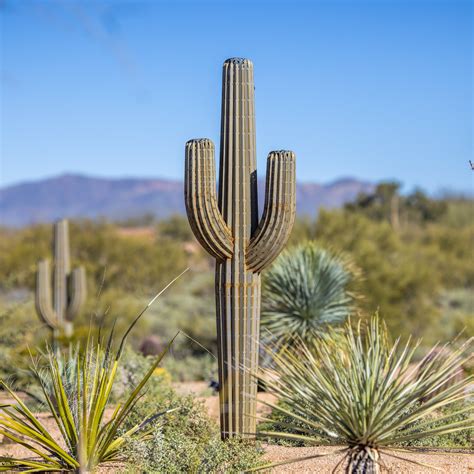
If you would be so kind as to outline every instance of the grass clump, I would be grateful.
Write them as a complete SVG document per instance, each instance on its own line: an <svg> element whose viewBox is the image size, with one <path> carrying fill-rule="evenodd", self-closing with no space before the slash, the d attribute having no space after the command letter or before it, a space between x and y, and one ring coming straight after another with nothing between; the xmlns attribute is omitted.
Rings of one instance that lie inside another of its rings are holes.
<svg viewBox="0 0 474 474"><path fill-rule="evenodd" d="M264 337L290 344L296 337L306 342L311 341L312 338L325 332L327 326L343 323L349 315L355 304L355 294L348 289L359 277L359 273L348 258L337 255L333 255L313 242L307 242L283 252L264 277L261 321Z"/></svg>
<svg viewBox="0 0 474 474"><path fill-rule="evenodd" d="M0 406L0 434L29 451L30 457L21 458L6 456L0 457L0 471L60 472L92 472L101 464L122 461L124 444L131 438L144 439L150 436L153 424L170 410L163 412L149 411L132 425L125 422L143 394L144 388L172 343L154 360L140 377L117 405L112 406L112 392L122 360L123 352L127 336L148 308L164 290L173 283L175 279L142 310L130 325L121 339L117 349L113 349L114 328L110 333L106 344L100 335L96 339L90 334L84 349L79 347L67 355L58 358L58 349L47 348L44 368L33 359L32 372L45 400L48 412L52 417L59 433L49 430L40 417L34 414L5 381L0 379L0 387L7 391L14 401Z"/></svg>
<svg viewBox="0 0 474 474"><path fill-rule="evenodd" d="M443 435L450 435L474 428L471 405L462 405L452 409L462 401L468 401L470 395L468 389L474 378L470 375L450 384L461 369L462 364L472 356L472 339L467 341L460 348L450 350L447 358L440 358L444 351L438 351L434 357L435 348L417 364L412 363L418 344L412 344L410 340L403 346L399 339L393 344L389 342L386 328L375 316L366 326L361 323L354 330L348 321L343 332L330 331L333 337L316 338L310 345L302 343L297 347L285 347L276 352L271 347L266 350L272 357L273 367L266 370L265 385L280 398L280 404L271 407L285 416L286 432L260 429L260 436L302 441L310 445L343 445L339 452L343 455L340 464L345 463L345 472L353 474L363 472L377 474L383 464L382 455L403 457L399 450L416 450L419 442ZM447 414L442 410L453 409Z"/></svg>
<svg viewBox="0 0 474 474"><path fill-rule="evenodd" d="M16 403L3 405L0 417L0 434L30 451L34 458L2 457L0 467L0 471L32 469L36 472L67 471L92 471L102 463L119 461L125 441L130 437L145 438L149 435L148 423L163 414L148 412L147 416L123 431L125 421L136 404L146 383L161 360L164 354L156 358L145 375L126 397L123 402L115 407L110 420L106 420L106 410L110 407L111 394L121 357L121 349L113 353L109 342L105 348L100 344L88 344L84 351L74 351L71 358L66 364L74 370L66 370L58 361L57 353L50 348L47 353L46 365L43 370L35 363L32 368L37 381L41 388L49 412L54 420L60 436L51 433L39 417L33 413L5 382L0 381L2 388L7 390Z"/></svg>

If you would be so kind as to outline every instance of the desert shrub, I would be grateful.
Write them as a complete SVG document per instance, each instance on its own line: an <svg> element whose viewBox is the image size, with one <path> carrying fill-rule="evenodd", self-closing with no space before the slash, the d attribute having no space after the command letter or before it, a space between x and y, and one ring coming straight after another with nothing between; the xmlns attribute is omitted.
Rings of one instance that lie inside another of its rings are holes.
<svg viewBox="0 0 474 474"><path fill-rule="evenodd" d="M121 364L118 368L114 385L111 394L111 399L115 402L119 401L122 398L143 378L148 371L152 363L155 358L151 358L145 357L135 351L127 344L124 348Z"/></svg>
<svg viewBox="0 0 474 474"><path fill-rule="evenodd" d="M186 266L188 258L182 244L168 238L146 239L133 239L120 234L116 225L107 222L82 220L70 223L71 255L73 266L79 263L85 266L89 286L96 289L102 286L105 290L111 288L148 295L162 286ZM34 275L38 259L45 257L50 258L50 248L52 240L52 225L35 225L24 229L14 230L0 230L0 282L3 287L19 287L34 288Z"/></svg>
<svg viewBox="0 0 474 474"><path fill-rule="evenodd" d="M176 382L199 381L207 381L217 378L217 363L216 359L208 354L200 355L189 355L181 357L174 357L170 354L164 362L163 367L172 375L172 380Z"/></svg>
<svg viewBox="0 0 474 474"><path fill-rule="evenodd" d="M167 295L161 300L160 305L152 309L149 320L151 332L167 337L171 336L180 330L183 334L178 337L172 350L177 359L192 355L199 356L207 355L207 351L216 353L217 342L215 312L215 300L213 282L213 276L211 272L200 274L193 272L182 285L183 291Z"/></svg>
<svg viewBox="0 0 474 474"><path fill-rule="evenodd" d="M460 228L473 225L472 219L474 208L474 199L462 196L446 196L444 199L446 203L447 207L446 213L441 220L442 224L451 228Z"/></svg>
<svg viewBox="0 0 474 474"><path fill-rule="evenodd" d="M172 434L156 430L148 442L134 441L130 443L126 452L129 463L125 469L126 473L153 473L180 474L184 472L192 474L231 473L241 473L255 467L260 463L261 451L252 444L238 439L223 441L216 435L212 436L207 442L198 441L182 433L176 432Z"/></svg>
<svg viewBox="0 0 474 474"><path fill-rule="evenodd" d="M380 182L371 193L362 193L357 196L354 202L349 203L345 205L346 209L365 215L374 220L385 220L390 223L397 231L401 224L413 223L422 224L429 222L440 221L446 214L448 206L446 201L430 198L420 189L416 189L411 193L407 195L399 195L400 183L394 182Z"/></svg>
<svg viewBox="0 0 474 474"><path fill-rule="evenodd" d="M185 242L194 241L194 235L189 224L188 219L184 216L178 215L174 215L166 219L159 222L157 226L158 235L162 237L181 242Z"/></svg>
<svg viewBox="0 0 474 474"><path fill-rule="evenodd" d="M458 228L454 228L437 224L432 224L423 229L412 230L411 235L406 233L402 237L405 242L422 249L428 255L429 261L425 264L430 265L432 271L439 275L441 283L445 289L451 289L461 287L472 287L474 284L474 269L472 263L472 245L474 233L474 225Z"/></svg>
<svg viewBox="0 0 474 474"><path fill-rule="evenodd" d="M155 371L149 382L149 390L161 392L164 388L169 387L171 382L181 382L207 380L217 372L216 361L210 355L201 357L188 356L182 359L173 357L171 347L166 357L162 362L159 370ZM117 375L117 379L113 390L114 400L117 400L142 378L149 368L154 359L152 356L144 356L140 353L135 351L128 345L124 350L123 361ZM153 397L158 397L158 393L154 393ZM167 393L166 389L163 393Z"/></svg>
<svg viewBox="0 0 474 474"><path fill-rule="evenodd" d="M444 423L459 423L466 422L470 419L472 420L474 413L474 408L471 401L453 403L452 405L443 407L439 412L433 415L428 415L427 419L433 421L424 427L424 420L418 420L412 424L414 432L421 432L426 429L429 430L434 430L438 428L442 428ZM438 448L444 448L448 449L457 448L472 448L474 439L474 427L470 427L462 430L437 436L430 436L418 439L414 439L400 443L400 446L415 447ZM442 417L448 417L443 421L438 420ZM415 406L414 410L418 409Z"/></svg>
<svg viewBox="0 0 474 474"><path fill-rule="evenodd" d="M322 244L346 253L352 258L362 273L360 291L364 297L360 304L360 308L369 314L379 309L392 333L419 336L423 333L426 339L437 340L443 330L439 322L439 311L437 305L437 300L441 286L439 273L432 271L431 254L421 247L403 242L399 234L393 231L389 223L374 221L362 215L343 211L321 211L315 226L315 233ZM429 326L430 334L424 331Z"/></svg>
<svg viewBox="0 0 474 474"><path fill-rule="evenodd" d="M166 239L160 239L156 241L145 239L132 239L118 234L115 225L85 221L71 224L71 249L75 258L84 264L87 272L93 279L93 287L98 288L103 283L104 289L112 288L119 289L138 296L144 295L148 296L159 289L187 266L187 258L184 250L180 244Z"/></svg>
<svg viewBox="0 0 474 474"><path fill-rule="evenodd" d="M367 472L380 472L380 456L403 443L408 443L474 428L474 420L465 414L472 410L472 406L458 408L446 416L440 411L451 407L463 400L468 401L470 396L468 389L474 377L467 377L454 384L448 384L449 380L472 355L472 339L452 350L449 358L431 357L432 352L414 368L412 362L417 346L409 340L403 346L399 340L390 344L386 327L375 317L366 325L358 324L355 329L347 322L343 334L330 330L331 337L315 338L310 345L302 343L297 348L287 347L275 353L271 347L266 349L273 360L273 367L264 375L267 388L279 396L281 404L275 408L294 421L287 425L293 432L275 433L259 429L260 435L298 440L311 444L333 444L347 446L343 451L348 473ZM436 390L438 395L428 399ZM416 449L413 445L404 449Z"/></svg>
<svg viewBox="0 0 474 474"><path fill-rule="evenodd" d="M263 453L261 449L253 444L237 438L222 441L218 436L214 436L205 451L199 472L203 473L217 473L221 474L230 473L241 473L262 464L261 457Z"/></svg>
<svg viewBox="0 0 474 474"><path fill-rule="evenodd" d="M138 440L130 439L124 455L128 460L127 472L166 473L182 473L241 472L255 466L259 461L262 452L254 446L239 440L221 441L218 426L209 416L203 402L198 400L192 395L180 395L172 387L166 379L151 379L146 393L141 401L133 410L124 427L125 430L147 417L151 410L158 412L174 410L167 415L165 423L154 425L152 434L148 439ZM126 393L135 382L135 378L149 366L149 359L130 351L126 353L125 375L120 389Z"/></svg>
<svg viewBox="0 0 474 474"><path fill-rule="evenodd" d="M0 286L5 289L16 288L23 288L34 289L34 276L37 262L41 257L49 254L51 250L52 226L38 225L19 230L0 229Z"/></svg>
<svg viewBox="0 0 474 474"><path fill-rule="evenodd" d="M388 186L380 188L375 199L346 206L344 210L321 210L316 220L298 217L290 241L292 245L315 239L325 248L330 248L348 255L362 272L360 292L364 297L359 308L367 314L380 310L392 333L417 336L423 333L427 345L439 339L449 340L453 334L441 319L443 308L440 299L446 291L461 289L472 291L474 280L472 261L472 237L474 229L472 222L473 200L445 198L439 207L437 201L413 192L410 200L400 200L399 229L395 230L390 223L392 219L392 198L396 188ZM470 316L471 310L457 316L466 319ZM446 212L437 213L442 208L446 208Z"/></svg>
<svg viewBox="0 0 474 474"><path fill-rule="evenodd" d="M250 444L238 439L227 441L221 441L218 428L214 421L210 419L203 403L197 400L191 395L179 395L170 387L166 390L156 390L152 386L140 404L136 406L132 413L128 423L132 425L145 417L151 407L158 411L172 409L176 409L167 416L166 422L155 427L150 438L146 440L133 440L129 442L124 455L128 460L127 472L132 472L177 474L182 472L193 473L221 473L242 472L256 466L260 462L261 452L254 444Z"/></svg>
<svg viewBox="0 0 474 474"><path fill-rule="evenodd" d="M34 378L29 368L29 353L36 354L37 350L36 341L48 335L47 331L42 330L40 322L36 317L31 295L26 292L11 292L0 297L0 379L7 381L19 389L27 389L34 382Z"/></svg>
<svg viewBox="0 0 474 474"><path fill-rule="evenodd" d="M285 251L281 254L263 278L261 326L269 332L263 331L263 335L268 334L271 339L286 343L297 338L308 342L316 335L325 331L326 327L344 322L354 307L355 298L349 287L357 278L358 272L350 260L339 255L333 255L319 246L316 242L307 242Z"/></svg>
<svg viewBox="0 0 474 474"><path fill-rule="evenodd" d="M209 355L197 357L195 356L186 356L183 358L177 358L172 355L172 347L168 352L167 357L161 362L161 370L156 372L150 380L149 386L161 383L195 381L203 380L207 381L217 373L217 363L214 358ZM154 359L152 356L145 356L135 351L130 346L126 346L124 353L123 361L117 376L117 380L114 389L115 399L118 399L119 395L127 392L128 388L134 385L146 372Z"/></svg>

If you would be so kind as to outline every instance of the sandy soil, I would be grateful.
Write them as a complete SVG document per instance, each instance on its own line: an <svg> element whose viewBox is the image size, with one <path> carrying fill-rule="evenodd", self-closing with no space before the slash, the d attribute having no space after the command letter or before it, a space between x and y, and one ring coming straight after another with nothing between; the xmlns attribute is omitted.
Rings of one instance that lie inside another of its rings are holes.
<svg viewBox="0 0 474 474"><path fill-rule="evenodd" d="M272 469L271 473L315 473L322 474L331 473L341 459L341 454L336 452L342 448L332 447L297 448L272 445L264 445L266 459L270 462L276 463L298 458L329 453L330 455L314 459L284 465ZM474 453L455 453L399 453L403 457L423 463L432 465L445 473L462 474L474 473ZM218 420L219 408L217 395L211 395L206 383L201 382L177 384L175 388L182 394L193 393L204 402L211 416ZM402 474L435 473L433 469L419 466L385 455L383 460L391 473ZM28 452L23 448L4 439L0 441L0 455L29 456ZM40 418L47 428L56 430L53 417L41 413ZM100 472L109 474L118 472L117 466L101 468ZM260 393L259 398L273 403L274 399L270 394ZM265 414L266 410L264 406L260 405L259 414Z"/></svg>
<svg viewBox="0 0 474 474"><path fill-rule="evenodd" d="M290 459L322 454L331 453L331 455L305 461L300 461L290 464L273 468L272 473L320 473L322 474L331 473L336 466L341 460L341 454L336 452L342 448L332 447L296 448L271 445L265 445L266 459L274 463L286 461ZM445 473L454 473L459 474L466 473L474 473L474 455L470 454L450 453L451 454L415 453L397 453L402 457L422 463L432 465L439 469ZM402 474L435 473L434 469L420 466L385 455L381 458L391 473ZM338 472L343 472L342 468Z"/></svg>

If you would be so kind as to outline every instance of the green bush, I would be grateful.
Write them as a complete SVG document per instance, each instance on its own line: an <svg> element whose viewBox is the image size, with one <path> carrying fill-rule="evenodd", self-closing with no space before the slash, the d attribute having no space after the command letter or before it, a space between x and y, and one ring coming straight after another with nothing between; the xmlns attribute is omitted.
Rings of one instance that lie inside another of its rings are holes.
<svg viewBox="0 0 474 474"><path fill-rule="evenodd" d="M360 292L364 298L359 307L367 315L379 309L393 334L424 336L426 345L439 340L448 340L452 338L451 323L444 318L443 295L449 291L463 290L472 292L474 281L474 267L472 263L472 237L474 230L472 219L474 200L465 198L449 198L434 200L416 191L405 197L399 195L398 218L394 216L397 206L393 198L397 192L397 183L386 183L379 186L371 196L360 196L343 210L321 210L316 220L297 218L290 240L292 245L315 239L324 247L347 254L361 270L363 279L360 286ZM457 312L456 319L468 321L471 316L472 310Z"/></svg>
<svg viewBox="0 0 474 474"><path fill-rule="evenodd" d="M167 238L148 239L123 236L117 226L108 222L81 220L71 222L70 227L72 265L80 264L85 266L89 287L94 288L113 288L142 295L148 295L152 292L157 291L187 266L188 258L182 244ZM0 281L2 287L19 287L34 288L36 263L39 258L51 258L52 225L36 225L24 229L14 230L0 229Z"/></svg>
<svg viewBox="0 0 474 474"><path fill-rule="evenodd" d="M167 238L175 241L184 242L194 241L195 239L188 220L185 216L177 215L172 215L168 219L160 221L157 225L157 232L160 237Z"/></svg>
<svg viewBox="0 0 474 474"><path fill-rule="evenodd" d="M151 439L146 442L132 441L125 452L128 462L125 472L130 473L152 473L175 474L188 473L192 474L231 473L241 473L260 465L261 451L252 444L238 439L223 441L216 434L206 441L191 438L187 435L177 431L173 433L156 430L153 434Z"/></svg>
<svg viewBox="0 0 474 474"><path fill-rule="evenodd" d="M34 355L40 349L44 347L44 343L37 348L36 342L48 336L48 331L44 330L40 322L36 317L31 295L25 292L15 296L10 292L0 297L0 379L6 380L17 388L25 390L34 382L34 378L29 368L30 352Z"/></svg>
<svg viewBox="0 0 474 474"><path fill-rule="evenodd" d="M186 281L180 284L178 291L165 295L159 305L153 308L148 319L150 323L150 332L159 334L163 337L173 336L179 329L182 333L175 342L172 352L178 358L189 356L199 356L206 355L208 351L216 353L217 340L215 312L215 301L212 271L200 275L197 271L185 276Z"/></svg>
<svg viewBox="0 0 474 474"><path fill-rule="evenodd" d="M215 422L209 418L203 402L198 401L191 395L179 395L169 385L167 388L151 383L148 392L132 412L128 422L130 426L146 417L151 408L155 411L176 410L166 416L166 423L156 426L149 440L131 440L125 451L125 456L128 460L127 471L149 473L224 473L241 472L256 466L260 462L261 451L258 447L240 440L221 441L219 431Z"/></svg>
<svg viewBox="0 0 474 474"><path fill-rule="evenodd" d="M453 433L449 433L438 436L432 436L424 438L410 440L400 444L400 446L415 447L438 448L443 448L447 449L454 448L474 448L474 428L466 428L465 430L457 431ZM427 417L433 419L432 423L417 429L418 426L422 425L422 421L419 420L412 424L415 432L421 432L424 430L429 430L438 428L442 428L444 422L440 422L439 419L442 415L448 417L445 421L447 423L453 423L466 421L474 416L474 408L471 402L467 401L453 404L453 405L442 408L436 416L432 415ZM472 410L461 413L458 412L470 407Z"/></svg>
<svg viewBox="0 0 474 474"><path fill-rule="evenodd" d="M441 296L440 302L441 322L443 326L446 337L453 338L458 337L462 340L474 334L474 292L469 289L459 288L461 289L444 291Z"/></svg>
<svg viewBox="0 0 474 474"><path fill-rule="evenodd" d="M363 274L359 291L364 297L359 306L367 315L379 310L392 334L398 334L419 336L423 334L429 342L435 342L443 333L443 329L439 322L439 312L437 301L441 287L441 275L433 270L432 254L424 247L403 241L398 233L394 232L389 223L374 221L362 215L345 211L322 211L317 220L314 231L322 245L348 254ZM430 332L426 333L426 328L430 328Z"/></svg>
<svg viewBox="0 0 474 474"><path fill-rule="evenodd" d="M175 382L200 381L208 381L217 378L217 361L208 354L197 356L192 355L181 357L174 357L170 354L164 362L163 366L171 375L171 379Z"/></svg>
<svg viewBox="0 0 474 474"><path fill-rule="evenodd" d="M162 377L162 381L158 375L151 378L150 384L169 381L173 382L204 381L209 381L210 377L217 378L217 362L209 355L197 357L198 356L186 356L182 358L173 357L171 349L160 365L166 372ZM114 389L115 399L121 394L126 392L129 387L137 383L143 376L153 360L152 356L144 356L127 346Z"/></svg>

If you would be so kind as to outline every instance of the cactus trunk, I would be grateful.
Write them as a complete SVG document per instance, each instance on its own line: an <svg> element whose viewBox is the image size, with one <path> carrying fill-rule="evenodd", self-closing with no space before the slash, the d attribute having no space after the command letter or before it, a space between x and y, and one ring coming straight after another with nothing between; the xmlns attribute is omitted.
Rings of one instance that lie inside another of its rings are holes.
<svg viewBox="0 0 474 474"><path fill-rule="evenodd" d="M255 368L255 356L258 352L259 304L260 276L247 269L245 254L249 241L258 224L255 142L255 127L253 69L250 62L245 61L229 61L224 64L223 75L219 193L218 205L222 216L233 236L233 257L216 263L216 313L219 338L220 396L221 427L224 437L239 434L245 436L255 432L255 405L252 401L256 395L256 382L249 372Z"/></svg>
<svg viewBox="0 0 474 474"><path fill-rule="evenodd" d="M257 368L258 360L258 348L260 309L260 275L244 269L238 259L230 259L223 262L216 262L216 310L218 339L219 387L221 432L224 438L239 435L243 437L253 437L255 433L255 426L257 383L252 374Z"/></svg>
<svg viewBox="0 0 474 474"><path fill-rule="evenodd" d="M185 186L185 200L189 221L194 233L201 244L216 260L216 309L218 340L219 384L221 432L223 438L237 436L254 437L256 429L256 374L258 367L258 354L260 307L260 273L279 253L289 237L295 214L295 162L293 153L284 151L270 153L267 166L267 186L264 212L260 223L257 205L257 189L253 65L248 59L228 59L224 64L223 75L219 183L218 197L216 197L214 146L209 139L190 140L186 145Z"/></svg>

